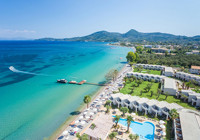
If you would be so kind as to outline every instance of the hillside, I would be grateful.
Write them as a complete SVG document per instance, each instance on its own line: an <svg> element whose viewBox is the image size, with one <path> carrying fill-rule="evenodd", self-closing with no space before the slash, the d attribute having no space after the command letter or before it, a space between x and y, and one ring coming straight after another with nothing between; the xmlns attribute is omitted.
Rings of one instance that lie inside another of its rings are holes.
<svg viewBox="0 0 200 140"><path fill-rule="evenodd" d="M151 33L145 33L139 32L133 29L132 29L127 32L123 34L115 32L100 31L86 36L81 37L67 38L60 39L48 38L42 38L37 40L55 41L84 41L109 42L127 41L132 42L141 42L145 40L145 41L154 42L159 42L157 41L166 42L180 43L187 42L185 43L192 42L200 42L200 36L189 37L185 36L179 36L171 34L157 32Z"/></svg>

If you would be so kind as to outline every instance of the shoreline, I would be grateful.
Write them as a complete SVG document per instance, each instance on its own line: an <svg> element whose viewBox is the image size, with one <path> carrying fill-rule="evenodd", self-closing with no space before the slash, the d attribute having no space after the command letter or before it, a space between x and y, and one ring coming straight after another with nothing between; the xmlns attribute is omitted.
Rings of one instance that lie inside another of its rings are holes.
<svg viewBox="0 0 200 140"><path fill-rule="evenodd" d="M74 115L72 115L65 119L67 120L63 121L65 122L61 124L48 138L43 138L46 140L46 139L50 140L54 140L58 138L62 133L69 125L74 119L75 121L78 116L79 118L79 114L77 115L72 116ZM96 99L96 96L97 98L100 94L100 93L104 91L107 86L103 86L101 87L94 92L90 94L92 99L91 100L90 104L91 103ZM74 111L79 111L81 112L87 108L87 104L81 103L80 106ZM124 65L119 71L118 75L122 74L126 67L126 64L124 64Z"/></svg>

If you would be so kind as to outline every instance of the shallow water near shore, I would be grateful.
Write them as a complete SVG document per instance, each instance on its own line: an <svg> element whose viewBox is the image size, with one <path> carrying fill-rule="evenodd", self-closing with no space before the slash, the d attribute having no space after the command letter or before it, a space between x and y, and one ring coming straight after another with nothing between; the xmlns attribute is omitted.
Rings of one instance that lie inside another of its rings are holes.
<svg viewBox="0 0 200 140"><path fill-rule="evenodd" d="M78 81L85 80L92 83L96 83L103 82L105 74L112 69L121 69L126 61L125 57L130 48L107 46L106 43L90 42L53 42L31 41L1 41L0 44L0 107L0 139L11 140L15 139L26 140L24 139L33 140L39 140L50 136L70 115L70 113L74 111L81 105L84 95L93 93L100 87L87 84L81 85L59 84L55 82L58 79L65 78L68 80L74 80ZM25 73L14 73L7 68L11 65L18 70L27 72L31 72L29 74Z"/></svg>

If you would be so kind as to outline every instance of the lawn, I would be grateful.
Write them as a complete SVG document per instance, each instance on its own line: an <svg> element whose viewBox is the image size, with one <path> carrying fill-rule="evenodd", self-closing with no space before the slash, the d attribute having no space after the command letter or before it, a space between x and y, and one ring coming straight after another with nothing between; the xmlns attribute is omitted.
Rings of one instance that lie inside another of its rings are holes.
<svg viewBox="0 0 200 140"><path fill-rule="evenodd" d="M141 73L144 73L157 75L161 75L161 71L157 70L153 70L143 69L142 68ZM137 68L134 68L134 72L140 72Z"/></svg>
<svg viewBox="0 0 200 140"><path fill-rule="evenodd" d="M166 96L162 94L161 93L158 99L157 98L158 96L157 91L160 87L160 83L152 83L152 86L150 90L148 91L150 92L143 92L141 96L140 93L141 90L145 91L144 90L144 89L147 85L151 83L152 82L147 81L143 81L138 87L133 87L133 85L138 85L134 82L136 81L130 82L129 79L126 83L125 87L124 87L119 91L124 94L129 94L133 96L137 96L144 97L150 99L157 99L159 101L165 101L169 103L176 103L186 108L196 110L193 106L187 103L182 101L183 100L178 99L174 96L168 96L166 100ZM155 94L151 97L151 92L152 90ZM132 91L133 89L133 93Z"/></svg>

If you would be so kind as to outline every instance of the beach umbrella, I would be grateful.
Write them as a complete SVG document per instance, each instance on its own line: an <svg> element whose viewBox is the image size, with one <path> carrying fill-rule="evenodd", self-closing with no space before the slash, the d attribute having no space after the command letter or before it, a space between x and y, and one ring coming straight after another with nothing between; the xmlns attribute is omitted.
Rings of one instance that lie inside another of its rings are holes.
<svg viewBox="0 0 200 140"><path fill-rule="evenodd" d="M87 112L82 113L85 114L87 114Z"/></svg>
<svg viewBox="0 0 200 140"><path fill-rule="evenodd" d="M67 135L68 133L67 129L66 131L63 132L63 135Z"/></svg>
<svg viewBox="0 0 200 140"><path fill-rule="evenodd" d="M161 135L165 136L167 134L165 132L161 131L160 130Z"/></svg>
<svg viewBox="0 0 200 140"><path fill-rule="evenodd" d="M65 140L68 140L69 139L68 135L66 138L65 136Z"/></svg>
<svg viewBox="0 0 200 140"><path fill-rule="evenodd" d="M86 115L86 119L89 119L91 117L87 116Z"/></svg>
<svg viewBox="0 0 200 140"><path fill-rule="evenodd" d="M159 121L160 124L164 124L165 122L162 120Z"/></svg>
<svg viewBox="0 0 200 140"><path fill-rule="evenodd" d="M76 119L75 124L80 122L77 120Z"/></svg>
<svg viewBox="0 0 200 140"><path fill-rule="evenodd" d="M93 111L97 111L97 108L93 108Z"/></svg>
<svg viewBox="0 0 200 140"><path fill-rule="evenodd" d="M89 108L85 110L87 110L87 111L91 109Z"/></svg>
<svg viewBox="0 0 200 140"><path fill-rule="evenodd" d="M133 115L137 115L135 113L131 113Z"/></svg>
<svg viewBox="0 0 200 140"><path fill-rule="evenodd" d="M79 119L82 119L83 117L84 116L80 116Z"/></svg>
<svg viewBox="0 0 200 140"><path fill-rule="evenodd" d="M77 131L79 130L79 129L77 127L72 130Z"/></svg>
<svg viewBox="0 0 200 140"><path fill-rule="evenodd" d="M160 127L164 129L166 127L164 125L160 125Z"/></svg>
<svg viewBox="0 0 200 140"><path fill-rule="evenodd" d="M94 115L94 113L92 112L90 112L90 115Z"/></svg>
<svg viewBox="0 0 200 140"><path fill-rule="evenodd" d="M85 121L81 121L81 124L85 124Z"/></svg>

